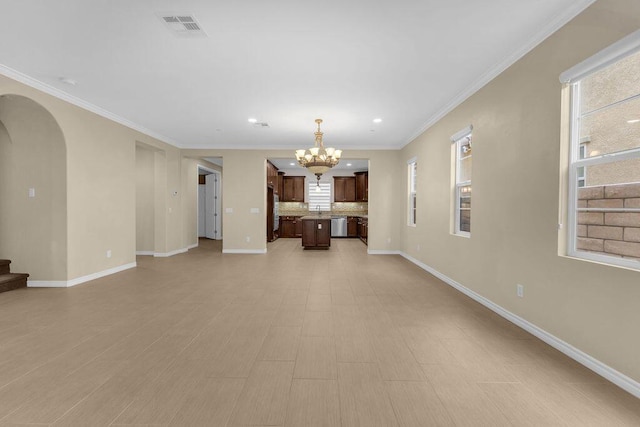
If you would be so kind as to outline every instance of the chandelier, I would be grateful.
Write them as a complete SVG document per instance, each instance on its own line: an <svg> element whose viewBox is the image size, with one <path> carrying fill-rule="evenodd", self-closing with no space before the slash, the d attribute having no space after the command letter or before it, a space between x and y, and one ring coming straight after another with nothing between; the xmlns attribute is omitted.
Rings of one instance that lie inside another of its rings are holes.
<svg viewBox="0 0 640 427"><path fill-rule="evenodd" d="M343 150L337 150L333 148L325 148L323 144L323 134L320 129L320 124L322 123L322 119L316 119L315 121L318 127L315 133L315 145L307 150L304 149L296 150L295 154L299 165L306 168L316 175L319 184L321 175L338 164Z"/></svg>

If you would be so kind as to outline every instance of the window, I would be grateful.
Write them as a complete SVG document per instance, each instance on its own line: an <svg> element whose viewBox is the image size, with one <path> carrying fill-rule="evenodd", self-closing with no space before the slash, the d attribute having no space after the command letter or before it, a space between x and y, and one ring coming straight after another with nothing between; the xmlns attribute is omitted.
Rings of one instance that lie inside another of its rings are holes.
<svg viewBox="0 0 640 427"><path fill-rule="evenodd" d="M408 162L408 226L416 226L416 215L417 213L416 196L417 164L417 160L414 158Z"/></svg>
<svg viewBox="0 0 640 427"><path fill-rule="evenodd" d="M308 204L310 212L315 212L319 210L327 212L331 210L331 184L328 182L309 182L309 187L308 196L309 204Z"/></svg>
<svg viewBox="0 0 640 427"><path fill-rule="evenodd" d="M455 202L454 211L454 234L470 237L471 229L471 206L472 184L471 180L472 176L472 125L456 134L451 138L455 145L455 179L454 198Z"/></svg>
<svg viewBox="0 0 640 427"><path fill-rule="evenodd" d="M568 252L571 256L640 269L640 34L636 34L634 41L628 37L563 74L562 81L570 85L571 97L571 135L569 173L568 226Z"/></svg>

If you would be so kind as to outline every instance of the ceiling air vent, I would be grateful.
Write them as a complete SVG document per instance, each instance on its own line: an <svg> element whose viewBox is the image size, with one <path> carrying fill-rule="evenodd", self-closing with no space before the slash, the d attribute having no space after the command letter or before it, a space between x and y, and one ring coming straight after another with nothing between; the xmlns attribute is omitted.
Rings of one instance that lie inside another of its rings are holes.
<svg viewBox="0 0 640 427"><path fill-rule="evenodd" d="M167 27L174 35L182 37L206 37L206 34L200 25L192 15L186 14L159 14L160 17Z"/></svg>
<svg viewBox="0 0 640 427"><path fill-rule="evenodd" d="M253 123L254 127L269 127L269 124L265 122L255 122L257 123Z"/></svg>

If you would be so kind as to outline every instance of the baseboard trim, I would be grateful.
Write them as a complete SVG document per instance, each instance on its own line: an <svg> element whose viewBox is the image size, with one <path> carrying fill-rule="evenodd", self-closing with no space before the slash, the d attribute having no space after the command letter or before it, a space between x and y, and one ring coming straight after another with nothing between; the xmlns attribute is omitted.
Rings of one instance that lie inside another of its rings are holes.
<svg viewBox="0 0 640 427"><path fill-rule="evenodd" d="M367 249L367 253L370 255L401 255L400 251L396 250L383 250Z"/></svg>
<svg viewBox="0 0 640 427"><path fill-rule="evenodd" d="M134 268L138 265L135 262L126 264L116 267L91 274L66 281L27 281L27 287L49 287L53 288L70 287L93 280L113 274L129 269Z"/></svg>
<svg viewBox="0 0 640 427"><path fill-rule="evenodd" d="M27 287L32 287L37 288L35 287L57 288L64 288L68 287L67 283L69 282L65 281L51 281L31 280L27 279Z"/></svg>
<svg viewBox="0 0 640 427"><path fill-rule="evenodd" d="M164 253L162 253L154 252L153 255L155 257L170 257L178 254L185 253L189 250L186 248L182 248L176 250Z"/></svg>
<svg viewBox="0 0 640 427"><path fill-rule="evenodd" d="M166 257L170 257L179 254L184 253L191 249L198 247L198 243L191 245L184 248L178 249L170 252L162 253L151 251L136 251L136 256L143 256Z"/></svg>
<svg viewBox="0 0 640 427"><path fill-rule="evenodd" d="M263 254L267 253L267 249L223 249L222 253L225 254Z"/></svg>
<svg viewBox="0 0 640 427"><path fill-rule="evenodd" d="M472 290L466 287L424 263L399 250L399 254L408 260L441 280L471 298L540 339L551 346L633 395L640 398L640 383L598 360L586 353L515 314L507 310Z"/></svg>

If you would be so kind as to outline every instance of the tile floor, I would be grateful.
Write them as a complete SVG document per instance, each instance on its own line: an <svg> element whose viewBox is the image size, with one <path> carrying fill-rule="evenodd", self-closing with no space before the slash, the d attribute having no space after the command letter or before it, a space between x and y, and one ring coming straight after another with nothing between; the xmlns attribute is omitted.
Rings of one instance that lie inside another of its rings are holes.
<svg viewBox="0 0 640 427"><path fill-rule="evenodd" d="M27 289L0 294L0 425L113 426L416 426L446 425L491 426L513 425L556 426L640 426L640 401L539 341L398 256L369 256L360 240L334 240L330 252L303 252L297 239L281 239L269 245L267 255L222 255L219 242L203 241L198 249L170 258L139 257L139 267L69 289Z"/></svg>

